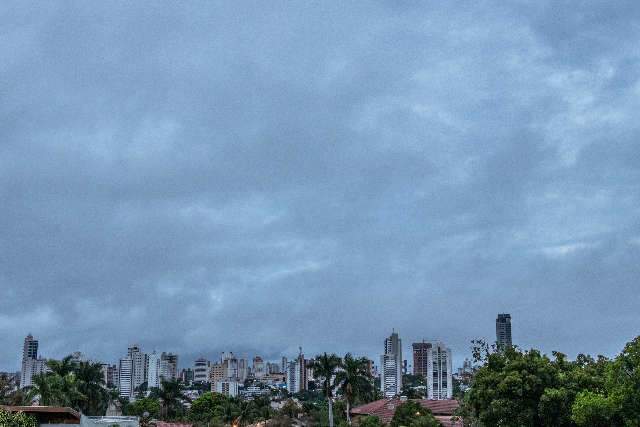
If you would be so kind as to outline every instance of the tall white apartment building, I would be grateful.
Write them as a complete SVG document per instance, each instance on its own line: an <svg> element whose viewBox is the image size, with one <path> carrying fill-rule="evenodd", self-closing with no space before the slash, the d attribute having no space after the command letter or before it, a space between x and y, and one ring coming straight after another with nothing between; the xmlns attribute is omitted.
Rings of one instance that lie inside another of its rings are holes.
<svg viewBox="0 0 640 427"><path fill-rule="evenodd" d="M119 396L123 398L131 398L134 396L133 377L133 372L134 368L133 359L129 356L126 357L121 359L120 358L118 370Z"/></svg>
<svg viewBox="0 0 640 427"><path fill-rule="evenodd" d="M433 342L427 353L427 371L426 375L427 383L427 399L440 400L451 399L453 395L452 372L452 354L450 349L445 346L443 342Z"/></svg>
<svg viewBox="0 0 640 427"><path fill-rule="evenodd" d="M308 389L306 362L301 348L297 359L288 363L285 375L286 373L287 390L291 393L298 393Z"/></svg>
<svg viewBox="0 0 640 427"><path fill-rule="evenodd" d="M148 355L147 383L147 389L155 388L159 388L161 384L161 361L160 356L154 351Z"/></svg>
<svg viewBox="0 0 640 427"><path fill-rule="evenodd" d="M205 383L209 382L209 375L210 363L207 359L203 358L195 359L194 366L193 383Z"/></svg>
<svg viewBox="0 0 640 427"><path fill-rule="evenodd" d="M46 359L38 358L38 348L39 342L30 333L24 338L21 366L21 372L20 387L23 388L31 386L33 384L32 380L33 376L45 373L48 369L46 362Z"/></svg>
<svg viewBox="0 0 640 427"><path fill-rule="evenodd" d="M230 381L224 380L226 381L217 381L215 384L215 392L222 394L227 396L234 397L238 396L239 384L237 381Z"/></svg>
<svg viewBox="0 0 640 427"><path fill-rule="evenodd" d="M132 382L132 386L134 390L145 382L147 381L148 359L148 355L142 352L139 346L135 345L128 348L127 356L132 359L133 365Z"/></svg>
<svg viewBox="0 0 640 427"><path fill-rule="evenodd" d="M382 354L380 360L381 390L385 398L391 398L401 393L402 385L402 371L403 367L402 356L402 347L401 340L394 330L391 335L385 339L384 346L384 354Z"/></svg>

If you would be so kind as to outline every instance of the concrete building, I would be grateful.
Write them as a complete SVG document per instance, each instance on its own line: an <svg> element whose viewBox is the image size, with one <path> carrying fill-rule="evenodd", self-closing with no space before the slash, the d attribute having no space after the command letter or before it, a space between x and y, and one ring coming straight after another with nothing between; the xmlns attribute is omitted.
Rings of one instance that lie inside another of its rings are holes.
<svg viewBox="0 0 640 427"><path fill-rule="evenodd" d="M210 366L209 377L209 382L214 385L216 382L226 380L226 369L222 363L215 363Z"/></svg>
<svg viewBox="0 0 640 427"><path fill-rule="evenodd" d="M247 362L247 359L243 358L239 358L241 359L238 359L238 381L242 383L243 382L247 379L250 371L250 369Z"/></svg>
<svg viewBox="0 0 640 427"><path fill-rule="evenodd" d="M265 364L263 360L260 356L255 356L253 359L253 366L252 370L253 374L256 379L260 379L264 377L266 374Z"/></svg>
<svg viewBox="0 0 640 427"><path fill-rule="evenodd" d="M209 382L209 375L210 363L207 359L203 358L195 359L193 373L193 382L202 384Z"/></svg>
<svg viewBox="0 0 640 427"><path fill-rule="evenodd" d="M426 378L428 369L428 357L430 353L432 344L424 341L420 343L412 343L413 355L413 374L419 376Z"/></svg>
<svg viewBox="0 0 640 427"><path fill-rule="evenodd" d="M152 388L159 388L161 384L161 362L160 355L157 354L155 350L152 353L148 355L147 381L147 389L149 390Z"/></svg>
<svg viewBox="0 0 640 427"><path fill-rule="evenodd" d="M178 356L177 354L162 352L160 357L161 363L160 376L166 380L178 379Z"/></svg>
<svg viewBox="0 0 640 427"><path fill-rule="evenodd" d="M134 346L128 348L127 357L131 359L133 364L132 379L132 383L133 391L147 381L148 361L148 355L142 352L141 348L137 345L132 345Z"/></svg>
<svg viewBox="0 0 640 427"><path fill-rule="evenodd" d="M301 348L298 357L293 361L288 363L286 373L287 390L291 393L298 393L308 389L308 382L306 362Z"/></svg>
<svg viewBox="0 0 640 427"><path fill-rule="evenodd" d="M428 352L427 373L426 377L427 381L427 398L433 400L442 400L451 399L453 395L452 368L452 357L451 350L445 346L442 342L433 342Z"/></svg>
<svg viewBox="0 0 640 427"><path fill-rule="evenodd" d="M39 342L30 333L24 338L21 366L20 388L23 388L31 386L33 376L47 372L48 368L46 359L38 358L38 352Z"/></svg>
<svg viewBox="0 0 640 427"><path fill-rule="evenodd" d="M133 360L129 355L127 357L120 359L119 363L118 374L119 380L118 385L119 393L119 397L131 399L134 395L133 377L134 365Z"/></svg>
<svg viewBox="0 0 640 427"><path fill-rule="evenodd" d="M496 341L498 349L502 351L507 348L512 346L511 321L511 314L503 313L498 315L496 321Z"/></svg>
<svg viewBox="0 0 640 427"><path fill-rule="evenodd" d="M217 381L214 386L212 391L218 393L228 396L233 397L238 397L239 383L236 381Z"/></svg>
<svg viewBox="0 0 640 427"><path fill-rule="evenodd" d="M403 367L402 350L402 343L397 333L394 330L391 335L385 339L384 346L384 354L381 355L380 362L381 390L385 398L391 398L400 394L402 387L402 371Z"/></svg>

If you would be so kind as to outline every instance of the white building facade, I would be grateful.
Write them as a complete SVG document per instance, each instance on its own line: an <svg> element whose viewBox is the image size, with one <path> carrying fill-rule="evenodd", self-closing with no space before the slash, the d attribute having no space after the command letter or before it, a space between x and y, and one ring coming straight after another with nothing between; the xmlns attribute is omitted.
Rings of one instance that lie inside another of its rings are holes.
<svg viewBox="0 0 640 427"><path fill-rule="evenodd" d="M440 400L451 399L453 396L452 371L452 354L450 349L445 346L443 342L434 342L428 352L427 372L426 376L427 382L427 398L433 400Z"/></svg>
<svg viewBox="0 0 640 427"><path fill-rule="evenodd" d="M385 398L391 398L395 396L400 395L402 387L402 342L395 330L389 337L385 339L384 348L384 353L380 359L381 391Z"/></svg>

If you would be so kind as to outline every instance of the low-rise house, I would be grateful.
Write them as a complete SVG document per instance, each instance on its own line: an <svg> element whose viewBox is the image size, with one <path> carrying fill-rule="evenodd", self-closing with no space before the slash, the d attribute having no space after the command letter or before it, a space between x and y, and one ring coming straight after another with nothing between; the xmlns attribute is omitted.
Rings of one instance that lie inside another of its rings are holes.
<svg viewBox="0 0 640 427"><path fill-rule="evenodd" d="M3 410L14 413L22 412L35 418L40 427L55 427L66 426L76 424L80 424L81 416L78 412L71 408L65 407L43 406L0 406Z"/></svg>
<svg viewBox="0 0 640 427"><path fill-rule="evenodd" d="M391 398L393 399L384 399L375 401L361 406L355 407L350 411L354 421L354 425L357 425L359 418L370 415L378 417L382 423L389 423L392 419L395 413L397 407L406 401L406 399ZM443 427L463 427L462 421L454 419L454 415L459 406L458 400L443 400L412 399L420 404L423 408L428 408Z"/></svg>

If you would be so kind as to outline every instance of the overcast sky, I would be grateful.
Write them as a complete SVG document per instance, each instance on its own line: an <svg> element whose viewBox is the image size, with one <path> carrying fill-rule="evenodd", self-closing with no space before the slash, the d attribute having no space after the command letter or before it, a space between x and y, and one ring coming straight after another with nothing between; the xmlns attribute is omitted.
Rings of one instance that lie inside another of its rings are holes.
<svg viewBox="0 0 640 427"><path fill-rule="evenodd" d="M182 367L199 355L215 358L222 350L272 359L295 355L300 345L308 356L322 351L353 352L377 358L392 327L401 333L407 357L412 340L441 339L452 348L457 364L469 353L469 340L481 337L494 341L496 313L512 313L514 343L547 351L613 355L640 332L640 11L638 1L432 2L44 2L4 1L0 8L0 370L18 370L23 337L29 332L40 339L41 354L57 358L77 349L92 358L115 362L133 342L148 350L179 352Z"/></svg>

